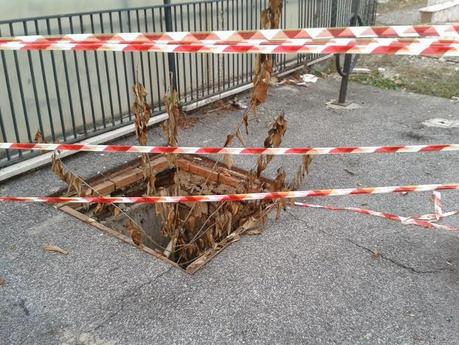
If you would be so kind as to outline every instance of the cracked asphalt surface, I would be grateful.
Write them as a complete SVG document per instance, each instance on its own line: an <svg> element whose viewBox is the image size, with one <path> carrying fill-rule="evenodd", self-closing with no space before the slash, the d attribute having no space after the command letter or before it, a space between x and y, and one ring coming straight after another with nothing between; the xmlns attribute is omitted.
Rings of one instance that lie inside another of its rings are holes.
<svg viewBox="0 0 459 345"><path fill-rule="evenodd" d="M0 344L332 344L457 344L459 336L459 235L442 231L433 231L361 215L312 209L288 209L277 223L271 219L263 235L243 238L225 250L194 276L188 275L46 205L26 204L0 204L0 274L6 281L0 288ZM253 122L248 145L261 145L269 122L280 110L284 112L290 124L283 146L310 146L457 143L459 128L444 129L425 127L421 123L432 118L458 120L459 104L435 97L387 91L351 83L349 98L361 107L355 111L328 110L324 104L336 96L339 84L333 80L321 80L307 88L285 86L271 88L268 102L258 110L259 122ZM421 154L322 156L314 159L310 174L303 189L458 182L458 153ZM307 200L319 204L365 207L406 216L433 212L429 193L414 194L341 197ZM219 146L240 118L240 111L192 115L199 119L194 126L181 132L181 145ZM0 195L37 195L48 194L62 187L48 167L4 183L0 187ZM83 153L64 160L67 165L85 178L133 158L124 154L109 155ZM281 164L292 177L299 157L282 158L276 157L266 174L270 176ZM445 210L458 209L459 192L443 192ZM68 251L68 256L43 251L44 244L57 245ZM159 128L150 130L150 143L164 144ZM251 168L256 158L237 158L236 165ZM458 216L444 220L449 224L459 226ZM134 143L134 138L128 137L118 143Z"/></svg>

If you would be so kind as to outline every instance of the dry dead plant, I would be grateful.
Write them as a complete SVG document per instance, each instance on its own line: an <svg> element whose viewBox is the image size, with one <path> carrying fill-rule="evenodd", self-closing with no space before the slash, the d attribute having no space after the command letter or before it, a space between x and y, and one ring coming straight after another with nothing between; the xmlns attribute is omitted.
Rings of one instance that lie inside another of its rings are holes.
<svg viewBox="0 0 459 345"><path fill-rule="evenodd" d="M268 89L270 84L271 78L273 71L273 59L271 54L258 54L256 58L255 72L254 81L253 79L254 87L252 93L250 105L249 109L256 115L256 109L258 105L265 102L267 98ZM282 14L282 10L283 0L269 0L268 8L267 8L261 12L261 25L262 29L279 29L280 21Z"/></svg>
<svg viewBox="0 0 459 345"><path fill-rule="evenodd" d="M161 124L164 133L167 139L168 146L177 146L178 140L178 126L180 119L180 109L178 103L177 94L176 90L171 90L168 95L165 96L164 100L166 111L168 115L168 119Z"/></svg>
<svg viewBox="0 0 459 345"><path fill-rule="evenodd" d="M280 147L283 138L286 132L287 128L287 121L285 118L284 114L281 114L272 122L268 131L268 135L264 141L264 148L275 148ZM262 172L266 169L268 165L271 161L273 157L269 155L259 155L257 162L256 176L260 177Z"/></svg>
<svg viewBox="0 0 459 345"><path fill-rule="evenodd" d="M234 218L240 212L242 208L251 209L252 214L256 214L262 219L266 218L263 208L267 202L244 203L240 202L222 202L215 204L203 204L197 203L192 206L182 225L182 232L187 233L186 229L194 229L197 224L202 223L192 238L187 241L185 235L180 239L176 249L181 250L179 261L183 258L187 261L200 254L207 248L217 248L219 243L234 230ZM254 88L251 95L250 105L244 113L240 123L234 131L228 135L223 146L227 147L231 145L236 137L243 147L247 145L241 131L241 126L245 127L246 136L249 134L249 112L256 113L256 107L266 101L268 89L273 69L273 63L271 55L259 54L257 58L254 81ZM261 17L262 27L266 29L278 28L282 10L282 0L269 0L269 7L262 12ZM287 122L282 114L274 122L265 141L265 147L279 147L287 127ZM254 189L256 179L271 161L272 157L260 157L257 169L257 173L250 176L245 187L246 191ZM285 179L285 172L279 171L276 178L278 190L284 189ZM223 162L226 167L231 168L233 164L232 155L226 154L223 158ZM201 193L212 189L208 184L209 178L205 179ZM219 160L216 160L212 170L216 170ZM262 188L260 184L255 191L260 191ZM166 131L170 137L170 131Z"/></svg>
<svg viewBox="0 0 459 345"><path fill-rule="evenodd" d="M289 187L289 190L298 190L301 186L303 183L304 179L309 173L309 171L310 165L312 161L312 157L309 155L305 155L301 157L302 161L302 162L299 166Z"/></svg>
<svg viewBox="0 0 459 345"><path fill-rule="evenodd" d="M179 203L173 205L167 204L156 204L155 210L162 222L161 234L170 239L169 243L163 254L167 257L169 257L176 252L176 246L182 242L183 233L179 224ZM178 142L178 128L181 118L181 112L178 101L176 90L172 89L164 98L165 108L169 118L160 125L166 138L168 146L177 146ZM166 157L169 164L169 168L174 170L174 185L160 191L160 195L182 195L182 191L180 178L181 174L178 167L177 162L179 155L171 154L167 154Z"/></svg>
<svg viewBox="0 0 459 345"><path fill-rule="evenodd" d="M51 158L52 164L52 172L64 182L67 184L68 188L66 194L68 195L72 193L76 193L80 197L82 193L82 187L80 182L81 178L69 171L65 168L63 163L59 157L59 151L54 152ZM34 141L37 143L46 143L42 134L38 129L34 137Z"/></svg>
<svg viewBox="0 0 459 345"><path fill-rule="evenodd" d="M135 98L132 110L136 119L134 121L136 137L140 145L147 145L148 137L148 123L151 117L151 108L146 101L147 92L143 85L137 82L133 87L133 90ZM143 175L147 186L146 195L154 195L156 191L155 186L156 179L154 173L152 172L150 159L148 154L145 153L141 156Z"/></svg>

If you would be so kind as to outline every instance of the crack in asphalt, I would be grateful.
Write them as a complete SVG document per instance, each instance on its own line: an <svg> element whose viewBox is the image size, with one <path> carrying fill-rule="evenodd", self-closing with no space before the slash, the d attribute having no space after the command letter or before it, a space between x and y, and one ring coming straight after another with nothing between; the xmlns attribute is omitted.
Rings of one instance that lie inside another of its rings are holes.
<svg viewBox="0 0 459 345"><path fill-rule="evenodd" d="M408 266L400 262L399 262L392 258L386 256L381 253L378 252L378 257L388 261L397 266L408 270L414 273L420 274L437 273L447 270L449 270L449 268L447 267L431 270L422 271L410 266ZM343 239L358 247L374 255L375 254L374 250L359 244L348 238Z"/></svg>
<svg viewBox="0 0 459 345"><path fill-rule="evenodd" d="M140 292L139 290L144 287L154 282L165 275L171 271L174 267L170 266L166 271L162 272L153 278L136 286L130 288L119 297L120 300L118 309L111 313L105 320L101 322L90 330L90 332L95 331L101 328L115 317L124 310L126 304L126 300L135 297L139 296Z"/></svg>
<svg viewBox="0 0 459 345"><path fill-rule="evenodd" d="M404 264L394 259L382 254L378 252L378 257L388 261L397 266L417 274L430 274L439 273L445 271L451 270L451 268L447 267L440 268L432 270L419 270L413 267ZM328 236L333 237L340 240L344 240L352 244L357 247L366 251L375 256L374 250L358 243L349 238L345 237L340 237L326 231L318 229L318 231ZM310 227L310 224L303 219L288 211L286 212L291 215L295 219L299 221Z"/></svg>

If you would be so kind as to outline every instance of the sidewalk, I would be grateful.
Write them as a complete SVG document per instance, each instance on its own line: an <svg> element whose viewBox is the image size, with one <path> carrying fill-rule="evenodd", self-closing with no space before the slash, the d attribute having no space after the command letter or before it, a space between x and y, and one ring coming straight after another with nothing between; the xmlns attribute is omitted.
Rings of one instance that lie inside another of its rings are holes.
<svg viewBox="0 0 459 345"><path fill-rule="evenodd" d="M315 210L293 209L283 213L279 223L270 221L263 235L243 238L225 250L194 276L190 276L46 205L18 204L0 204L0 275L7 281L0 289L0 339L7 344L356 344L454 344L458 338L459 306L459 235L428 230L365 216ZM337 96L339 84L332 80L321 80L307 88L285 86L271 88L268 103L260 107L258 125L254 121L248 145L262 145L269 120L284 110L289 126L283 146L309 146L457 143L459 128L446 129L422 126L422 122L434 118L458 120L459 104L440 98L378 89L351 83L349 98L361 107L351 111L328 110L324 104ZM303 189L458 182L459 159L456 152L424 154L324 156L315 158ZM407 216L432 212L429 192L409 195L357 196L310 200L319 204L363 207ZM198 116L197 124L179 133L180 145L219 146L241 117L239 112L214 113ZM0 195L45 195L64 187L46 168L0 185ZM79 154L64 161L85 178L133 158L132 155ZM275 158L268 175L282 164L290 177L296 169L298 157ZM444 206L447 211L459 208L459 192L443 192ZM57 245L68 251L68 255L53 254L42 251L43 244ZM150 130L150 144L163 144L159 129ZM235 161L240 167L251 168L255 157ZM459 226L459 220L456 216L444 222ZM119 142L134 143L133 137Z"/></svg>

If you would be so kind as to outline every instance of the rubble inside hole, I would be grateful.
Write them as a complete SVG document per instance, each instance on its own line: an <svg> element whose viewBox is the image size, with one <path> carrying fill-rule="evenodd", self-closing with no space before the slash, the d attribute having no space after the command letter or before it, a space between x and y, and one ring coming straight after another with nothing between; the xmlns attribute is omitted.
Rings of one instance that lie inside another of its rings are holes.
<svg viewBox="0 0 459 345"><path fill-rule="evenodd" d="M228 245L238 240L246 232L262 226L273 203L269 201L243 201L239 202L159 204L119 204L120 211L115 205L59 205L60 209L117 237L140 248L145 251L191 273L195 272ZM156 195L172 195L178 190L180 195L227 194L251 192L270 192L273 181L260 177L256 178L248 172L234 167L230 168L205 157L182 155L175 160L175 167L171 167L165 155L152 155L150 159L152 172L155 176ZM128 196L145 195L147 187L141 161L137 159L119 168L88 181L92 188L83 189L82 195ZM167 230L167 222L161 209L166 207L166 212L174 212L174 224ZM138 229L141 243L135 240L133 233L133 223Z"/></svg>

